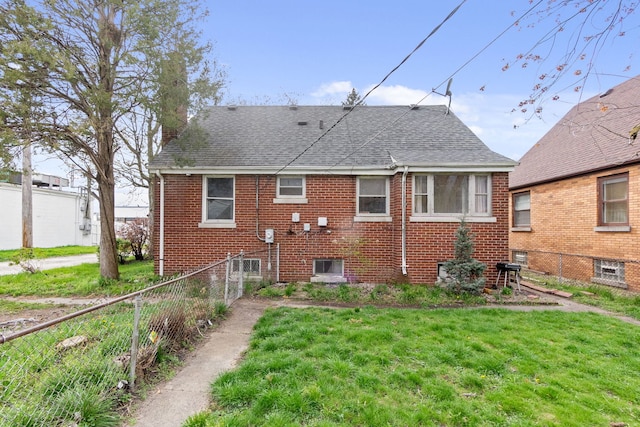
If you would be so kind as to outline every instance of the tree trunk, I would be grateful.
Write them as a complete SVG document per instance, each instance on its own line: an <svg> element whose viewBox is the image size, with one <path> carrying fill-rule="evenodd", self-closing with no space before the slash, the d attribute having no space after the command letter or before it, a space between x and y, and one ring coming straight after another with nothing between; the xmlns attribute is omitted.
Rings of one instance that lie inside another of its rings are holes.
<svg viewBox="0 0 640 427"><path fill-rule="evenodd" d="M22 183L21 189L22 191L22 248L33 248L33 225L32 192L32 154L30 142L27 142L23 150L23 160Z"/></svg>
<svg viewBox="0 0 640 427"><path fill-rule="evenodd" d="M108 169L111 171L111 178L103 179L98 179L98 188L100 200L99 206L100 212L100 226L101 230L100 239L100 273L101 277L111 279L119 279L118 258L115 230L115 186L112 169Z"/></svg>

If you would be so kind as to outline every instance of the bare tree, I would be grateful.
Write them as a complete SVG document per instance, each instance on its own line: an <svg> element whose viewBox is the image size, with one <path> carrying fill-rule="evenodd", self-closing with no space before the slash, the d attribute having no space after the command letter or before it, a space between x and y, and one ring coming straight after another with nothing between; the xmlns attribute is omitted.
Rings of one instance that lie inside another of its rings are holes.
<svg viewBox="0 0 640 427"><path fill-rule="evenodd" d="M187 124L188 116L194 115L206 105L219 103L226 76L224 70L220 69L215 62L209 63L204 55L210 52L210 45L200 47L191 39L183 39L184 34L176 34L166 46L153 79L147 80L145 89L140 95L140 103L122 128L118 129L119 137L128 150L122 150L116 158L116 174L120 181L128 184L135 188L142 188L147 190L150 212L148 225L149 229L149 253L153 253L151 239L153 235L154 179L148 173L147 165L167 142L177 137Z"/></svg>
<svg viewBox="0 0 640 427"><path fill-rule="evenodd" d="M116 172L116 152L127 150L125 131L142 106L148 106L156 93L148 91L155 79L168 46L175 46L174 39L179 31L180 46L186 39L195 44L197 34L189 24L200 15L199 1L183 0L69 0L27 2L23 0L1 0L0 5L0 87L6 95L2 99L3 104L9 104L9 111L18 111L21 103L11 91L22 90L39 100L42 113L32 125L32 133L37 143L73 163L96 183L101 225L100 252L100 275L106 278L119 278L114 217ZM16 135L20 130L21 120L8 120ZM207 51L196 46L194 50Z"/></svg>
<svg viewBox="0 0 640 427"><path fill-rule="evenodd" d="M622 70L611 70L606 63L598 60L609 44L624 42L629 32L638 30L637 20L638 2L634 0L550 0L536 2L529 11L517 24L521 31L532 31L544 28L548 28L535 44L502 66L503 71L535 67L540 70L527 98L520 101L514 109L526 114L542 114L542 102L548 99L559 100L562 92L569 90L581 93L590 80L598 78L597 73L623 74L630 71L630 65ZM629 46L629 56L635 53L635 46Z"/></svg>

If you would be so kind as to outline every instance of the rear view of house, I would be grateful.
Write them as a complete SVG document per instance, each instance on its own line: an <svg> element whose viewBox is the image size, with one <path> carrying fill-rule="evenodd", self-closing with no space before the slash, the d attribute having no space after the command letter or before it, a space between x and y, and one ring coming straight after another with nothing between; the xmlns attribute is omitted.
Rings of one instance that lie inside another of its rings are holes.
<svg viewBox="0 0 640 427"><path fill-rule="evenodd" d="M510 175L511 209L511 223L510 244L512 260L537 271L563 277L640 291L639 225L640 220L640 139L637 135L640 128L640 75L577 105L523 156L520 163Z"/></svg>
<svg viewBox="0 0 640 427"><path fill-rule="evenodd" d="M222 259L227 253L250 252L267 248L279 251L279 280L284 281L362 281L381 282L397 280L432 284L437 280L439 264L453 257L454 234L463 216L475 235L475 258L490 265L486 276L496 278L495 263L508 258L508 174L516 162L491 151L445 106L359 106L355 108L335 106L221 106L209 108L192 121L180 137L168 143L149 167L156 176L155 245L156 272L167 275ZM263 278L270 263L249 257L247 269Z"/></svg>

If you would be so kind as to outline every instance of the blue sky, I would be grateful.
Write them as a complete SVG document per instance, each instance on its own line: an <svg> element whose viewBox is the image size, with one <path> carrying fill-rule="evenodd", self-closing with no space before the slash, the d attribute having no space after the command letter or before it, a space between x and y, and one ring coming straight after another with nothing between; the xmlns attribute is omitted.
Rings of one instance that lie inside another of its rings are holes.
<svg viewBox="0 0 640 427"><path fill-rule="evenodd" d="M301 105L339 105L353 86L362 95L379 82L395 67L459 4L460 0L337 1L273 0L206 0L211 15L203 25L205 37L214 42L214 59L227 70L227 86L223 103L284 104L292 100ZM527 113L511 112L521 100L526 99L541 74L553 69L578 33L575 24L566 26L551 50L545 44L540 51L547 60L541 64L529 62L526 68L521 67L524 61L514 61L519 53L526 54L555 24L553 19L539 20L535 15L513 27L514 21L537 2L525 0L468 0L437 32L376 90L366 100L368 105L407 105L417 103L429 94L422 104L443 103L447 100L431 91L444 92L447 80L452 76L452 109L492 150L517 160L578 101L599 93L640 73L640 34L637 13L617 27L615 34L625 31L625 37L608 38L603 43L583 91L574 92L575 70L586 71L590 55L547 93L541 104L543 108L542 118L531 117L532 107ZM601 14L586 23L583 35L599 28ZM576 13L570 6L565 6L562 13ZM543 0L537 10L548 4ZM501 70L508 63L510 69Z"/></svg>
<svg viewBox="0 0 640 427"><path fill-rule="evenodd" d="M529 95L539 76L562 62L560 58L577 36L576 21L560 33L551 50L547 42L539 51L547 61L522 67L524 61L514 61L519 53L525 54L555 26L554 19L540 19L533 15L513 28L514 21L540 1L539 11L551 0L468 0L410 58L367 98L367 105L397 105L446 103L447 99L431 91L444 92L448 79L452 76L452 111L494 151L517 160L561 118L579 99L586 99L640 73L640 20L637 12L616 28L615 34L625 30L625 36L604 40L583 91L574 93L574 70L585 70L590 56L572 69L568 76L551 89L542 101L543 112L540 118L512 110ZM353 87L363 96L406 57L462 0L321 0L202 0L211 13L202 24L203 38L214 43L213 58L227 71L227 85L222 103L271 104L282 105L294 100L298 105L339 105ZM45 157L34 165L37 172L65 175L58 164ZM137 204L144 194L121 189L117 195L119 204ZM602 14L596 15L584 27L584 33L591 33L602 24ZM560 10L564 14L575 13L575 8L567 6ZM606 1L606 7L616 6L616 2ZM585 1L569 0L572 5ZM508 63L509 70L501 70Z"/></svg>

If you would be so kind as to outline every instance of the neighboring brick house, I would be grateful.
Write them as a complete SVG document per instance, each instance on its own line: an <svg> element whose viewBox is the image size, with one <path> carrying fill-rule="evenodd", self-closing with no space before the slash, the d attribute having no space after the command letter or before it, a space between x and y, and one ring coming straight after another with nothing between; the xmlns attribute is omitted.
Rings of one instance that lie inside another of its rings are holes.
<svg viewBox="0 0 640 427"><path fill-rule="evenodd" d="M508 174L517 162L490 151L477 136L444 106L360 106L353 109L337 106L235 106L210 108L179 137L169 143L150 165L151 172L157 175L155 214L155 271L166 275L222 259L228 253L257 251L277 244L280 252L280 281L359 281L382 282L398 279L415 283L434 284L438 274L438 263L453 258L454 235L463 215L475 235L475 258L488 264L487 278L496 280L495 263L508 258ZM259 263L251 269L267 268Z"/></svg>
<svg viewBox="0 0 640 427"><path fill-rule="evenodd" d="M640 291L640 146L640 139L637 134L640 123L640 75L575 106L536 144L522 158L520 163L510 175L511 219L510 245L512 260L527 265L530 269L567 278L600 283Z"/></svg>

